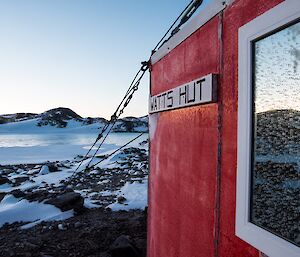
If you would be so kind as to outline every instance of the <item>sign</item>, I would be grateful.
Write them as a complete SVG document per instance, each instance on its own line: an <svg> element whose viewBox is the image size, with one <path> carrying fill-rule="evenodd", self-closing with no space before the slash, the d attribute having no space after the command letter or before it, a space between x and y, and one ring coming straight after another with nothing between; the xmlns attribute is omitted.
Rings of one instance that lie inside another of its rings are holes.
<svg viewBox="0 0 300 257"><path fill-rule="evenodd" d="M216 102L217 98L217 74L210 74L177 87L154 96L150 96L149 103L149 114L153 113L175 109L214 102Z"/></svg>

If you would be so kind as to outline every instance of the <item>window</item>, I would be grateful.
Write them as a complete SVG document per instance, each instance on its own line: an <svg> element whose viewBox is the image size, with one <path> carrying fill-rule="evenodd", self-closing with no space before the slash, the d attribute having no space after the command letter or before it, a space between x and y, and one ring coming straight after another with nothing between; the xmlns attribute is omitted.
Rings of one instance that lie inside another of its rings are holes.
<svg viewBox="0 0 300 257"><path fill-rule="evenodd" d="M239 29L239 102L238 125L238 167L237 190L236 235L271 257L279 257L286 256L293 257L300 256L300 3L296 0L287 0Z"/></svg>
<svg viewBox="0 0 300 257"><path fill-rule="evenodd" d="M300 202L300 87L300 21L284 29L253 43L253 96L252 139L253 145L252 152L251 205L250 222L255 224L299 246L300 242L299 210Z"/></svg>

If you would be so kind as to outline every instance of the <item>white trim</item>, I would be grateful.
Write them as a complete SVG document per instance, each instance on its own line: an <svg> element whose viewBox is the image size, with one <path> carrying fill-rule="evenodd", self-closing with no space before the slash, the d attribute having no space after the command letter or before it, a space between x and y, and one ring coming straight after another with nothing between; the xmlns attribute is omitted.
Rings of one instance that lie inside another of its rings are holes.
<svg viewBox="0 0 300 257"><path fill-rule="evenodd" d="M285 256L292 257L300 257L300 248L277 236L249 222L250 190L250 176L251 140L251 114L252 110L251 95L251 42L256 39L265 35L299 18L300 16L300 7L299 0L287 0L280 4L243 26L239 30L239 44L238 71L239 75L238 84L238 154L237 167L238 171L237 176L237 191L236 198L237 202L236 209L236 235L266 254L270 257L281 257Z"/></svg>
<svg viewBox="0 0 300 257"><path fill-rule="evenodd" d="M153 64L157 62L165 56L177 46L181 43L192 34L216 15L226 7L226 1L229 5L235 0L226 0L228 1L220 0L214 0L206 6L185 26L160 48L151 56L151 63Z"/></svg>

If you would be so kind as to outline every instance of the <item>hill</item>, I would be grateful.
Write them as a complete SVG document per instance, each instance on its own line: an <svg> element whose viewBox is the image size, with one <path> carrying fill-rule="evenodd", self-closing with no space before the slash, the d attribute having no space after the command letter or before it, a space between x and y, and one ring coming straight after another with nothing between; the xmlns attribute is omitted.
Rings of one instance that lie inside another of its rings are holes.
<svg viewBox="0 0 300 257"><path fill-rule="evenodd" d="M47 128L47 130L55 128L61 129L66 128L71 129L94 128L92 129L101 128L109 121L104 118L99 117L95 118L88 117L84 118L72 110L68 108L63 107L59 107L44 112L39 114L33 113L22 113L8 114L0 115L0 131L8 132L9 130L16 132L16 130L32 130L36 131L36 127L43 128ZM139 118L135 117L127 117L117 120L117 121L114 127L113 132L133 132L148 131L148 116ZM47 131L45 130L39 130L39 132Z"/></svg>

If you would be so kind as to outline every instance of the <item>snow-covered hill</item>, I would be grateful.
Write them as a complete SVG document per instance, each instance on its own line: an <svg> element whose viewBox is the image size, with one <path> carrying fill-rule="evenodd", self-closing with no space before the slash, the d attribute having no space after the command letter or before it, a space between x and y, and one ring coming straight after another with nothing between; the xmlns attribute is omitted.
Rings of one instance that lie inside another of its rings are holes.
<svg viewBox="0 0 300 257"><path fill-rule="evenodd" d="M57 131L57 129L64 130L67 132L76 132L101 129L108 121L103 118L92 118L90 117L84 118L68 108L59 107L54 109L49 110L40 114L30 113L21 113L0 115L0 133L13 133L20 132L24 133L28 132L32 133L49 132ZM113 132L137 132L148 131L148 117L145 116L140 118L130 117L123 118L118 120L113 128Z"/></svg>

